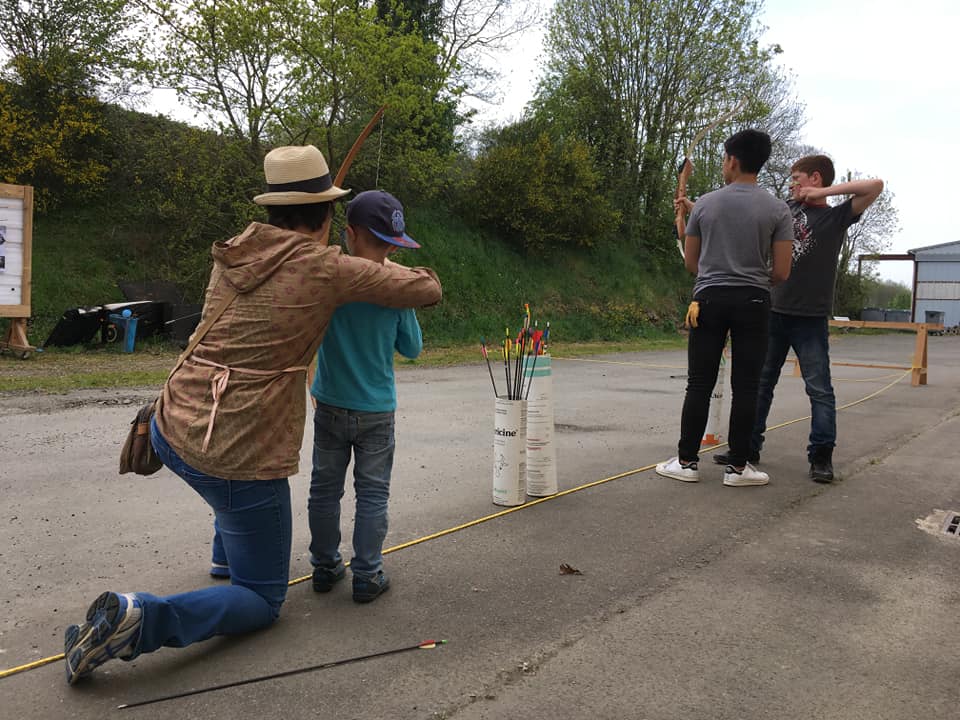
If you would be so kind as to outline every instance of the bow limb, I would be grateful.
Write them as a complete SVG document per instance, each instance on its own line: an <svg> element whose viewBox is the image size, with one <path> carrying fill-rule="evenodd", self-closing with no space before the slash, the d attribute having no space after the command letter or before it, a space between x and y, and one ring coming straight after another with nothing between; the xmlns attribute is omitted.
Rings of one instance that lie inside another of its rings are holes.
<svg viewBox="0 0 960 720"><path fill-rule="evenodd" d="M341 164L333 181L334 187L340 187L349 169L364 143L376 125L381 119L387 106L385 104L379 107L354 142ZM333 215L333 205L331 204L322 228L321 243L326 246L329 241L329 233Z"/></svg>
<svg viewBox="0 0 960 720"><path fill-rule="evenodd" d="M387 105L382 105L377 110L355 141L345 157L334 179L334 185L339 187L346 175L361 147L383 115Z"/></svg>
<svg viewBox="0 0 960 720"><path fill-rule="evenodd" d="M744 98L735 108L722 115L702 129L696 134L685 152L684 158L678 169L678 184L674 196L675 200L686 196L687 183L693 171L692 155L695 148L706 136L712 130L722 123L737 115L746 105L748 99ZM686 212L684 208L677 208L675 216L675 223L678 235L677 241L678 249L682 258L684 257L685 222Z"/></svg>
<svg viewBox="0 0 960 720"><path fill-rule="evenodd" d="M693 165L689 157L685 157L679 168L677 188L674 195L675 200L686 196L687 182L693 170ZM677 240L678 249L682 258L685 258L684 247L686 209L682 206L676 206L675 223L678 235Z"/></svg>

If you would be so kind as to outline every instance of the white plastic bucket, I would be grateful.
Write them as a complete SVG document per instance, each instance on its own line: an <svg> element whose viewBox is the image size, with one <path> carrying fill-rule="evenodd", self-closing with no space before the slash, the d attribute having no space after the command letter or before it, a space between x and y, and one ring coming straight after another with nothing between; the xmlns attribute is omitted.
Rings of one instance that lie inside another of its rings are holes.
<svg viewBox="0 0 960 720"><path fill-rule="evenodd" d="M526 449L526 494L540 498L558 493L556 464L554 410L552 394L552 364L550 355L537 356L535 364L533 358L526 358L524 367L525 381L530 383L530 391L527 397Z"/></svg>
<svg viewBox="0 0 960 720"><path fill-rule="evenodd" d="M711 395L710 406L707 425L701 443L701 447L710 447L720 444L722 440L721 430L723 418L724 392L726 381L726 359L722 356L719 368L718 377L713 391Z"/></svg>
<svg viewBox="0 0 960 720"><path fill-rule="evenodd" d="M495 412L493 454L493 503L497 505L510 506L522 505L525 501L526 453L526 402L522 400L510 400L498 397L495 403Z"/></svg>

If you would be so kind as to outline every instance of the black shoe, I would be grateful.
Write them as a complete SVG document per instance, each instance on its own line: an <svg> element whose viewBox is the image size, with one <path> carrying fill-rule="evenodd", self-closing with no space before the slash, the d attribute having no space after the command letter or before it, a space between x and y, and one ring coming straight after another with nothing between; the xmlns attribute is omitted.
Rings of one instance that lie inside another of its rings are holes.
<svg viewBox="0 0 960 720"><path fill-rule="evenodd" d="M726 465L730 465L730 458L729 453L713 453L713 459L716 464ZM750 463L755 465L760 463L760 457L759 453L751 453L747 460Z"/></svg>
<svg viewBox="0 0 960 720"><path fill-rule="evenodd" d="M834 475L832 464L832 448L817 448L809 455L810 467L810 477L815 481L821 483L829 483L833 481Z"/></svg>
<svg viewBox="0 0 960 720"><path fill-rule="evenodd" d="M334 585L345 577L345 567L341 562L336 567L332 568L322 567L315 567L312 576L313 589L315 592L324 593L331 591Z"/></svg>
<svg viewBox="0 0 960 720"><path fill-rule="evenodd" d="M369 603L376 599L382 594L388 590L390 586L389 578L380 570L376 575L370 578L359 578L355 576L353 579L353 600L358 603Z"/></svg>

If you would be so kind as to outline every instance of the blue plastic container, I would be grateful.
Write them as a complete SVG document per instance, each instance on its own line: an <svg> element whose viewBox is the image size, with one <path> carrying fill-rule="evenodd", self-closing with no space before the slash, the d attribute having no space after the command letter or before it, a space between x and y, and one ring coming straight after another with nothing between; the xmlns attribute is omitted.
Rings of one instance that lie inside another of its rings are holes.
<svg viewBox="0 0 960 720"><path fill-rule="evenodd" d="M109 314L109 321L123 330L124 338L124 344L123 348L124 352L130 353L134 352L137 324L137 318L133 317L129 309L125 309L122 314Z"/></svg>

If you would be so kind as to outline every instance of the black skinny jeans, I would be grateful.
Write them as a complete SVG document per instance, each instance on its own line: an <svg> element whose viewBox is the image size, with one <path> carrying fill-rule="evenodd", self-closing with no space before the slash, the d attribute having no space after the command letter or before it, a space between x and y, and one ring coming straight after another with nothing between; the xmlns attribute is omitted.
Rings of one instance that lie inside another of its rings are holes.
<svg viewBox="0 0 960 720"><path fill-rule="evenodd" d="M751 434L755 418L759 380L765 357L769 331L770 293L757 287L707 287L695 296L700 304L698 326L690 330L688 345L688 378L681 422L681 436L678 448L679 458L684 461L697 460L708 418L711 395L716 383L723 349L729 332L732 358L731 377L732 396L729 424L729 463L738 467L744 465L749 456Z"/></svg>

